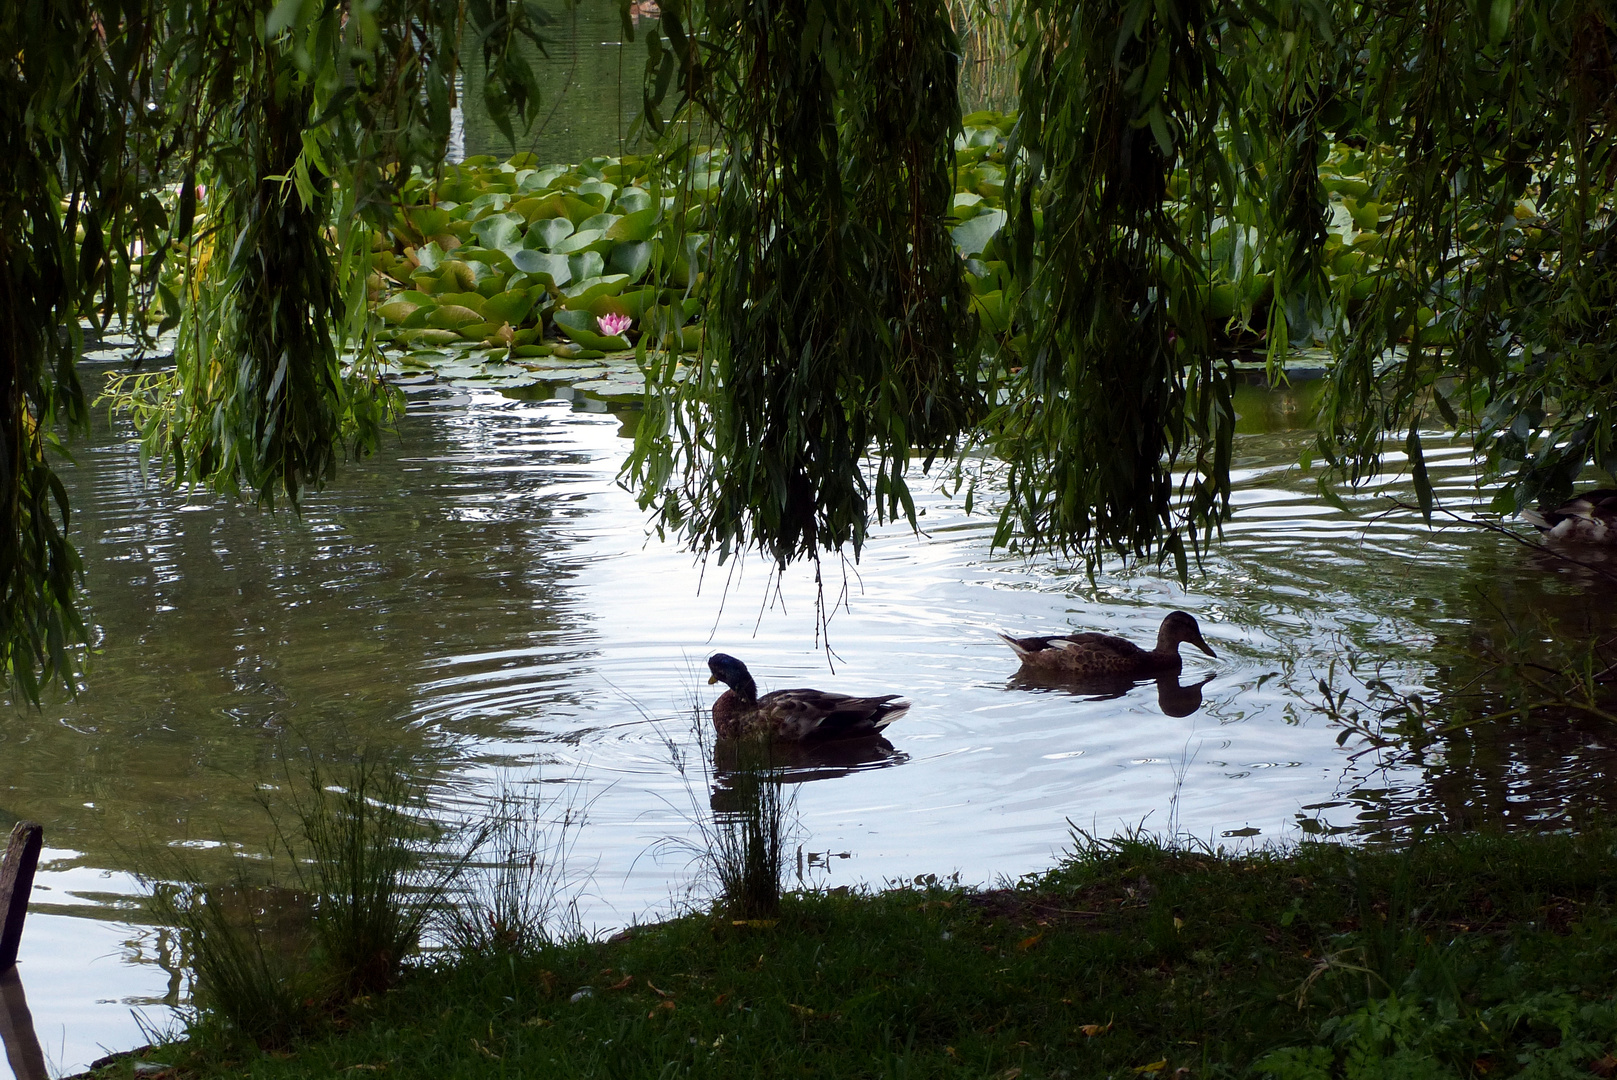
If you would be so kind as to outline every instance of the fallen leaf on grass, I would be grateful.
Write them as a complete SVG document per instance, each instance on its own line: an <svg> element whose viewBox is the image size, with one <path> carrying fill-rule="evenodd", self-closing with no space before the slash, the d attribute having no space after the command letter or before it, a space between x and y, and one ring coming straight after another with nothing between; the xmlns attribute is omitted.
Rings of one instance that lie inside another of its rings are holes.
<svg viewBox="0 0 1617 1080"><path fill-rule="evenodd" d="M1043 931L1022 940L1018 943L1018 948L1024 951L1029 950L1039 942L1044 936Z"/></svg>
<svg viewBox="0 0 1617 1080"><path fill-rule="evenodd" d="M670 1000L664 1000L657 1005L651 1012L648 1012L648 1019L655 1018L659 1011L665 1010L672 1011L677 1007L674 1002Z"/></svg>
<svg viewBox="0 0 1617 1080"><path fill-rule="evenodd" d="M996 1075L996 1080L1015 1080L1022 1075L1023 1069L1019 1067L1011 1067Z"/></svg>
<svg viewBox="0 0 1617 1080"><path fill-rule="evenodd" d="M1136 1074L1156 1073L1164 1070L1168 1063L1166 1058L1162 1060L1138 1067L1135 1067L1132 1071Z"/></svg>
<svg viewBox="0 0 1617 1080"><path fill-rule="evenodd" d="M535 1028L549 1026L554 1022L547 1018L542 1016L536 1016L531 1019L524 1022L524 1026L537 1027Z"/></svg>
<svg viewBox="0 0 1617 1080"><path fill-rule="evenodd" d="M476 1038L470 1040L473 1047L479 1052L496 1061L501 1060L500 1056L485 1046L480 1043Z"/></svg>
<svg viewBox="0 0 1617 1080"><path fill-rule="evenodd" d="M623 979L607 988L609 990L621 990L626 988L632 984L633 978L631 975L625 975Z"/></svg>
<svg viewBox="0 0 1617 1080"><path fill-rule="evenodd" d="M674 996L671 992L664 991L651 984L648 977L647 982L647 986L659 996L666 999Z"/></svg>
<svg viewBox="0 0 1617 1080"><path fill-rule="evenodd" d="M1081 1025L1078 1029L1087 1037L1095 1037L1109 1032L1113 1026L1114 1021L1110 1020L1105 1024L1089 1024Z"/></svg>
<svg viewBox="0 0 1617 1080"><path fill-rule="evenodd" d="M788 1003L788 1008L797 1014L804 1017L813 1017L815 1014L815 1010L809 1007L801 1006L796 1004Z"/></svg>

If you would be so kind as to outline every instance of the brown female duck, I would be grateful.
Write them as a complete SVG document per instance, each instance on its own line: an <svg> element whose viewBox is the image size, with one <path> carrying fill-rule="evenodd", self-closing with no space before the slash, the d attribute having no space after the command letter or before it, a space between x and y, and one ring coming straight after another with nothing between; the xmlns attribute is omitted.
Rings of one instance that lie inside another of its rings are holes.
<svg viewBox="0 0 1617 1080"><path fill-rule="evenodd" d="M1182 662L1178 650L1179 643L1190 642L1209 656L1217 656L1204 640L1194 617L1183 611L1173 611L1162 621L1155 649L1147 651L1122 638L1091 632L1067 635L1014 638L1001 634L1001 638L1018 654L1024 668L1076 679L1119 678L1147 678L1179 671Z"/></svg>
<svg viewBox="0 0 1617 1080"><path fill-rule="evenodd" d="M828 739L874 736L908 710L910 704L894 695L859 697L810 689L786 689L758 696L756 686L746 666L740 660L720 652L709 658L710 684L724 682L729 688L714 704L712 713L716 734L723 739L754 737L796 742Z"/></svg>
<svg viewBox="0 0 1617 1080"><path fill-rule="evenodd" d="M1543 532L1548 540L1601 545L1617 545L1617 489L1592 489L1553 509L1545 507L1523 510L1521 516Z"/></svg>

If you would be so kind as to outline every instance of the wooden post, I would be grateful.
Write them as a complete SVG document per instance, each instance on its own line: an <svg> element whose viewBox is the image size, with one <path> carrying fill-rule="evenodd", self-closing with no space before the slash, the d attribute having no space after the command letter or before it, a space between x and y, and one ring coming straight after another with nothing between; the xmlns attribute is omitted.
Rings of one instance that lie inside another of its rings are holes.
<svg viewBox="0 0 1617 1080"><path fill-rule="evenodd" d="M0 950L0 974L13 967L16 960L28 904L42 843L42 826L33 822L21 821L13 828L0 873Z"/></svg>

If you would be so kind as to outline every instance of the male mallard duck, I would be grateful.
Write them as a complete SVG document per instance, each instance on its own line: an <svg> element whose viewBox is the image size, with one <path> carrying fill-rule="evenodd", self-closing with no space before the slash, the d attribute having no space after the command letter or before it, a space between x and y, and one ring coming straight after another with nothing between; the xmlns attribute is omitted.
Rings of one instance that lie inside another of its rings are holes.
<svg viewBox="0 0 1617 1080"><path fill-rule="evenodd" d="M1554 509L1522 510L1521 516L1546 534L1546 539L1579 543L1600 544L1617 544L1617 489L1594 489L1583 493Z"/></svg>
<svg viewBox="0 0 1617 1080"><path fill-rule="evenodd" d="M1091 632L1068 635L1019 638L999 635L1019 655L1024 668L1080 679L1110 677L1143 678L1179 671L1182 662L1177 648L1181 642L1190 642L1209 656L1217 656L1204 640L1195 618L1183 611L1173 611L1162 621L1155 649L1147 651L1122 638Z"/></svg>
<svg viewBox="0 0 1617 1080"><path fill-rule="evenodd" d="M755 683L745 665L734 657L720 653L709 658L710 684L723 682L730 688L716 700L712 712L715 729L720 738L767 737L788 741L874 736L908 710L909 703L898 699L898 695L859 697L810 689L785 689L758 697Z"/></svg>

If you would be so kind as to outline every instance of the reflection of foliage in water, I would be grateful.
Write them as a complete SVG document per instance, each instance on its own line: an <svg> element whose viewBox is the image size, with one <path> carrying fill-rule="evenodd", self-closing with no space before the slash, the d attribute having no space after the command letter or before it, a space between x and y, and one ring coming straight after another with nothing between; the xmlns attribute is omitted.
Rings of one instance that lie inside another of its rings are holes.
<svg viewBox="0 0 1617 1080"><path fill-rule="evenodd" d="M1357 745L1353 758L1372 754L1386 766L1412 765L1425 771L1427 783L1413 790L1354 793L1364 804L1356 830L1393 837L1430 828L1446 831L1490 825L1547 829L1575 825L1585 818L1617 812L1617 800L1608 789L1563 779L1571 764L1585 758L1613 758L1612 736L1617 730L1617 687L1611 684L1611 663L1617 642L1604 622L1586 619L1580 627L1535 612L1518 618L1495 604L1478 603L1482 615L1463 638L1439 641L1430 659L1436 666L1425 689L1414 689L1383 673L1383 663L1349 651L1319 679L1316 709L1340 728L1337 743ZM1305 833L1350 831L1299 814Z"/></svg>

